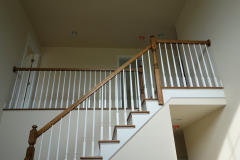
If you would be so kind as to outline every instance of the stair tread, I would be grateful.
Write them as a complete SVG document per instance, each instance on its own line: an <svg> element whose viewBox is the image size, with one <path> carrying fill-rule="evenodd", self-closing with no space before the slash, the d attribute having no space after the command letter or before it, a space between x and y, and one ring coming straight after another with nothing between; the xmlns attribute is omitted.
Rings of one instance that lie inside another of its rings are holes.
<svg viewBox="0 0 240 160"><path fill-rule="evenodd" d="M80 159L103 159L103 157L99 156L97 157L80 157Z"/></svg>
<svg viewBox="0 0 240 160"><path fill-rule="evenodd" d="M120 140L99 140L98 143L120 143Z"/></svg>
<svg viewBox="0 0 240 160"><path fill-rule="evenodd" d="M115 125L115 126L112 138L112 140L116 131L116 129L117 127L122 128L127 128L125 127L131 128L135 128L135 125Z"/></svg>
<svg viewBox="0 0 240 160"><path fill-rule="evenodd" d="M149 111L131 111L128 116L127 121L127 123L129 119L131 114L134 113L141 113L139 114L145 113L149 114L151 112Z"/></svg>

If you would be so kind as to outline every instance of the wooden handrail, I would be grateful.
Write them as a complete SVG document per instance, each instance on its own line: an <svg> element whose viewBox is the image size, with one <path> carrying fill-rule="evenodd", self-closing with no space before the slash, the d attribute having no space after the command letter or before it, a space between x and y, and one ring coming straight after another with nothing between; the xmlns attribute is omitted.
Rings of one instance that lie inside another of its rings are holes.
<svg viewBox="0 0 240 160"><path fill-rule="evenodd" d="M65 116L71 111L75 108L90 96L99 89L110 80L113 78L125 68L128 66L143 54L148 51L151 47L151 45L148 45L148 46L133 57L119 68L114 71L114 72L101 82L93 88L87 93L75 102L65 110L57 116L47 124L43 127L37 132L36 137L38 137L43 133L47 131L50 127L56 123L62 118Z"/></svg>
<svg viewBox="0 0 240 160"><path fill-rule="evenodd" d="M199 41L185 40L156 40L156 43L168 43L166 44L174 43L183 44L181 43L186 44L205 44L209 46L211 45L211 43L210 39L206 41Z"/></svg>
<svg viewBox="0 0 240 160"><path fill-rule="evenodd" d="M14 66L13 68L13 72L20 71L114 71L117 69L109 69L93 68L18 68ZM131 69L131 71L136 71L136 69ZM129 71L129 69L125 69L125 71Z"/></svg>

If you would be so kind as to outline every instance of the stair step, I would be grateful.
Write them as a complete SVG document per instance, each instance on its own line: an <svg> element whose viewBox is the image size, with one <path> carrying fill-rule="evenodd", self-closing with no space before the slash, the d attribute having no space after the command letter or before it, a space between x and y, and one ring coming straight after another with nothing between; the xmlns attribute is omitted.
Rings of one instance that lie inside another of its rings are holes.
<svg viewBox="0 0 240 160"><path fill-rule="evenodd" d="M115 126L112 138L112 140L116 131L116 128L135 128L135 125L115 125Z"/></svg>
<svg viewBox="0 0 240 160"><path fill-rule="evenodd" d="M127 123L129 119L131 114L133 113L136 114L134 113L145 114L150 114L150 111L131 111L128 116L127 121Z"/></svg>
<svg viewBox="0 0 240 160"><path fill-rule="evenodd" d="M120 140L99 140L98 143L120 143Z"/></svg>
<svg viewBox="0 0 240 160"><path fill-rule="evenodd" d="M80 157L80 159L102 159L104 158L100 156L98 157Z"/></svg>

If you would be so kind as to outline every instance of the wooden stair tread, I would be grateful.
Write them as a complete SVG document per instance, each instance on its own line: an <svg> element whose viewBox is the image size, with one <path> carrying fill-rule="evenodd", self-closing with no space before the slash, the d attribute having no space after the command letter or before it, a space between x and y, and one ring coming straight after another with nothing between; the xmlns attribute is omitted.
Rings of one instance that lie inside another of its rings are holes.
<svg viewBox="0 0 240 160"><path fill-rule="evenodd" d="M99 157L101 156L97 157L80 157L80 159L103 159L103 157Z"/></svg>
<svg viewBox="0 0 240 160"><path fill-rule="evenodd" d="M135 128L135 125L115 125L115 126L112 138L112 140L116 131L116 129L117 127L122 128L127 128L125 127L130 128Z"/></svg>
<svg viewBox="0 0 240 160"><path fill-rule="evenodd" d="M99 140L98 143L120 143L120 140Z"/></svg>
<svg viewBox="0 0 240 160"><path fill-rule="evenodd" d="M131 111L128 116L127 121L127 123L129 119L131 114L134 113L139 113L140 114L145 113L149 114L151 112L149 111Z"/></svg>

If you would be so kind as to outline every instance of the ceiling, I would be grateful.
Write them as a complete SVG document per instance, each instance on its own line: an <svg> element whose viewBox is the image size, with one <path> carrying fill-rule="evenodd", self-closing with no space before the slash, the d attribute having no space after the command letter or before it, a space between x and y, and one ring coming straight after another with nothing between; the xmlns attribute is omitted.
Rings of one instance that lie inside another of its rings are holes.
<svg viewBox="0 0 240 160"><path fill-rule="evenodd" d="M175 128L174 133L174 135L177 136L182 134L182 130L186 128L188 126L192 124L198 120L209 114L214 111L222 107L225 107L222 105L171 105L170 108L171 117L172 121L172 125L179 125L180 128L176 130ZM175 119L183 119L179 121L175 121Z"/></svg>
<svg viewBox="0 0 240 160"><path fill-rule="evenodd" d="M164 35L163 39L177 39L175 27L175 24L186 0L128 0L130 1L123 0L119 1L109 0L67 0L44 0L38 1L34 0L20 0L25 11L43 47L79 47L124 48L142 48L149 44L150 40L150 35L154 35L157 39L159 34L163 33ZM70 33L73 31L77 31L78 35L74 36ZM145 35L145 39L140 41L139 37L141 35Z"/></svg>

